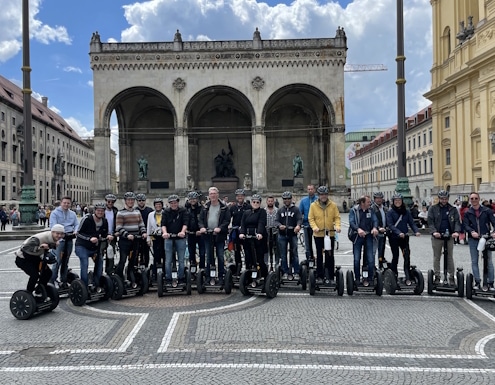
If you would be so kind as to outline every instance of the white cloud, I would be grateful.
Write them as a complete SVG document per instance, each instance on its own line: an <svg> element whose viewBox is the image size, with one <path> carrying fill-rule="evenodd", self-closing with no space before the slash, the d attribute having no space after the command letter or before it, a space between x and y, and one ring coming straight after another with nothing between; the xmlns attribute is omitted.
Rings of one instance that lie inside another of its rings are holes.
<svg viewBox="0 0 495 385"><path fill-rule="evenodd" d="M94 135L94 131L89 129L83 125L83 123L77 119L73 117L68 117L70 118L65 118L66 121L74 131L76 131L78 135L82 138L86 138L95 136Z"/></svg>
<svg viewBox="0 0 495 385"><path fill-rule="evenodd" d="M92 88L94 87L94 83L93 80L89 80L87 83L88 86Z"/></svg>
<svg viewBox="0 0 495 385"><path fill-rule="evenodd" d="M63 69L66 72L71 72L82 73L82 70L80 68L72 66L68 66Z"/></svg>

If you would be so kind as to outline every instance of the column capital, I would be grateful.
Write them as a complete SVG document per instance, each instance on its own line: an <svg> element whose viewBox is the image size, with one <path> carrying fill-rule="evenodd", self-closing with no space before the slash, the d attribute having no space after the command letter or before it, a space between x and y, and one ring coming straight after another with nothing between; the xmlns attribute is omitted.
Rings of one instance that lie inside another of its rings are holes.
<svg viewBox="0 0 495 385"><path fill-rule="evenodd" d="M110 137L111 130L109 129L111 128L94 128L94 136L103 137Z"/></svg>

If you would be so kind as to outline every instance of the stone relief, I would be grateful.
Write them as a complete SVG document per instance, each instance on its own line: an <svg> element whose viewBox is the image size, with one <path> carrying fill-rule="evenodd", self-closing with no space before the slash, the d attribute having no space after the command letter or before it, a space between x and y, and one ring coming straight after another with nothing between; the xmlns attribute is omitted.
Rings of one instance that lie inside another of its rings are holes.
<svg viewBox="0 0 495 385"><path fill-rule="evenodd" d="M264 88L265 82L259 75L252 80L252 87L257 91L259 91Z"/></svg>
<svg viewBox="0 0 495 385"><path fill-rule="evenodd" d="M176 90L180 91L185 88L186 84L186 83L182 78L178 78L173 82L173 86Z"/></svg>

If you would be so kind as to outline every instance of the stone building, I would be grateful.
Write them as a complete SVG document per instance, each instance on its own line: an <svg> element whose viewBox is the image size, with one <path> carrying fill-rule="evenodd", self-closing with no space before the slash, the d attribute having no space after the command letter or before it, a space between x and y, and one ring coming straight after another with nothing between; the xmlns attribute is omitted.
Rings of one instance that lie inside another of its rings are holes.
<svg viewBox="0 0 495 385"><path fill-rule="evenodd" d="M354 156L351 160L351 199L356 200L362 195L369 194L381 190L388 200L394 194L397 183L397 125L384 131L369 143L356 150ZM433 187L434 154L433 147L433 134L431 112L431 105L406 119L406 174L409 180L409 185L413 199L422 202L431 202L431 195Z"/></svg>
<svg viewBox="0 0 495 385"><path fill-rule="evenodd" d="M48 108L48 98L43 97L41 102L32 98L33 183L36 193L36 199L41 203L52 203L64 195L69 195L77 202L90 202L94 187L95 158L93 149L73 130L65 120ZM13 203L20 199L20 191L23 184L23 144L25 140L23 132L23 94L20 88L0 75L0 137L1 141L0 156L0 203Z"/></svg>
<svg viewBox="0 0 495 385"><path fill-rule="evenodd" d="M294 181L292 161L298 153L304 161L301 183L327 184L336 197L345 193L344 136L345 129L344 108L344 67L346 60L347 43L344 30L339 27L334 38L263 40L257 28L251 40L231 41L183 41L178 30L171 42L129 43L102 43L98 32L93 34L90 44L90 59L94 82L95 137L96 169L96 194L102 196L110 190L110 127L111 117L115 115L119 130L119 151L120 191L132 190L158 194L186 191L193 181L196 188L205 191L213 184L222 183L221 178L230 179L223 191L243 186L243 179L248 173L252 192L277 192L292 188ZM143 157L147 162L145 176L138 166Z"/></svg>
<svg viewBox="0 0 495 385"><path fill-rule="evenodd" d="M434 165L434 180L435 190L446 189L456 196L465 196L471 191L475 190L485 194L487 198L494 198L495 187L495 0L436 0L431 2L433 14L433 49L432 82L431 89L425 96L432 101L432 115L434 152L436 155Z"/></svg>

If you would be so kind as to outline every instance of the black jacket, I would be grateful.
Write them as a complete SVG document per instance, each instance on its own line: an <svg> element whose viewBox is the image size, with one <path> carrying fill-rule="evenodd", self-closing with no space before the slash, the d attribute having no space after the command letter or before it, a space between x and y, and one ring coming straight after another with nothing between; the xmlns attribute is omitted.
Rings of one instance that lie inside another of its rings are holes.
<svg viewBox="0 0 495 385"><path fill-rule="evenodd" d="M266 210L259 208L258 209L248 210L244 211L241 221L240 234L251 235L260 234L266 237L266 231L267 215Z"/></svg>
<svg viewBox="0 0 495 385"><path fill-rule="evenodd" d="M231 218L231 214L229 208L219 200L220 207L220 211L218 223L218 226L221 230L217 237L218 242L227 240L228 231L228 227L230 223ZM200 228L207 228L208 222L208 217L209 209L211 205L211 202L207 202L201 211L199 219L199 224Z"/></svg>
<svg viewBox="0 0 495 385"><path fill-rule="evenodd" d="M187 211L184 207L179 206L177 210L173 210L170 208L163 210L161 224L162 227L165 226L168 233L173 234L177 234L181 232L184 225L188 226L189 220L189 215Z"/></svg>
<svg viewBox="0 0 495 385"><path fill-rule="evenodd" d="M104 216L102 219L103 223L97 232L96 225L93 214L87 214L82 218L78 228L75 246L82 246L89 250L98 250L98 243L95 244L89 241L92 237L101 238L106 238L108 234L108 221Z"/></svg>

